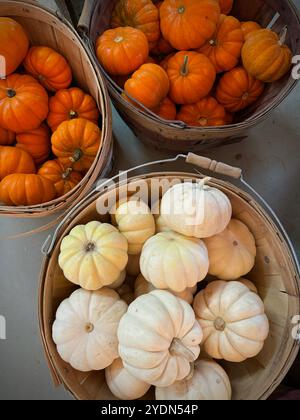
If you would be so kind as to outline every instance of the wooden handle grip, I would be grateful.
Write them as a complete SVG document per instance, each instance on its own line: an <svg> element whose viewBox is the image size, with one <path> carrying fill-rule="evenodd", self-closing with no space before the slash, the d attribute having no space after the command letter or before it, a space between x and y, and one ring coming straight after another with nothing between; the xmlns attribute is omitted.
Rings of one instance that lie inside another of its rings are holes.
<svg viewBox="0 0 300 420"><path fill-rule="evenodd" d="M94 9L95 1L93 0L85 0L84 3L83 9L78 23L78 28L81 32L88 33L89 31L90 24L92 13Z"/></svg>
<svg viewBox="0 0 300 420"><path fill-rule="evenodd" d="M242 174L242 170L239 168L230 166L220 162L215 161L205 157L199 156L193 153L189 153L186 162L195 165L200 168L204 169L223 175L237 179L240 179Z"/></svg>

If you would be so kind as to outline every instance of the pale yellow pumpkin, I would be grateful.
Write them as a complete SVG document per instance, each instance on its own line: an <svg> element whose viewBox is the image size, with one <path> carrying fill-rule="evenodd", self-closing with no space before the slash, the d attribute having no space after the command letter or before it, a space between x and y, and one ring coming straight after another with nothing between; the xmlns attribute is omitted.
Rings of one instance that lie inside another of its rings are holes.
<svg viewBox="0 0 300 420"><path fill-rule="evenodd" d="M71 282L78 285L87 290L97 290L102 287L111 285L118 280L128 261L128 246L126 238L115 228L108 224L93 221L85 225L76 226L62 241L60 253L58 262L66 278Z"/></svg>
<svg viewBox="0 0 300 420"><path fill-rule="evenodd" d="M230 221L232 214L232 207L230 201L226 195L221 191L208 185L210 178L206 178L197 183L192 183L188 182L175 185L165 193L162 199L161 206L161 214L164 224L172 230L189 237L204 238L210 237L223 231L227 226Z"/></svg>
<svg viewBox="0 0 300 420"><path fill-rule="evenodd" d="M112 365L106 368L105 372L106 382L113 395L122 400L133 400L138 399L142 397L147 393L151 386L133 376L124 368L123 364L122 359L119 358L114 361Z"/></svg>
<svg viewBox="0 0 300 420"><path fill-rule="evenodd" d="M216 281L211 283L195 297L193 306L197 319L202 327L204 334L204 339L203 344L205 352L211 357L215 359L224 359L230 362L242 362L249 358L257 356L262 350L269 333L269 323L265 311L264 304L258 295L250 291L248 287L241 283L234 281L230 282L220 281Z"/></svg>
<svg viewBox="0 0 300 420"><path fill-rule="evenodd" d="M119 345L119 353L125 368L135 377L149 384L161 387L169 386L179 380L186 378L191 373L191 365L198 357L200 353L200 344L203 337L201 328L190 305L166 291L155 290L136 299L129 307L127 312L123 317L119 325L118 333Z"/></svg>
<svg viewBox="0 0 300 420"><path fill-rule="evenodd" d="M99 291L92 292L81 289L76 290L69 298L64 300L60 305L57 311L55 321L52 328L54 342L57 346L57 350L60 356L63 360L71 365L74 369L85 372L104 369L112 363L118 356L118 346L117 331L120 319L126 313L127 307L126 303L120 299L118 294L114 291L108 288L104 288Z"/></svg>
<svg viewBox="0 0 300 420"><path fill-rule="evenodd" d="M207 276L209 265L207 250L204 242L199 239L193 238L189 238L174 232L171 231L158 234L148 240L143 248L140 261L141 272L147 281L153 284L156 289L169 289L175 292L182 292L188 288L195 286Z"/></svg>
<svg viewBox="0 0 300 420"><path fill-rule="evenodd" d="M116 290L122 286L125 281L126 277L126 270L125 270L123 271L122 271L118 279L113 283L109 285L109 288Z"/></svg>
<svg viewBox="0 0 300 420"><path fill-rule="evenodd" d="M142 274L140 274L137 278L135 282L134 289L134 294L135 298L151 292L151 291L156 290L156 288L144 278ZM168 289L169 292L173 294L177 297L186 301L187 303L192 304L194 298L194 294L195 294L197 290L197 286L195 286L191 288L188 288L182 292L174 292Z"/></svg>
<svg viewBox="0 0 300 420"><path fill-rule="evenodd" d="M140 254L144 244L149 238L155 234L155 223L154 218L147 204L140 200L130 200L119 205L116 210L114 217L119 230L126 238L128 242L128 253L132 255L136 255Z"/></svg>
<svg viewBox="0 0 300 420"><path fill-rule="evenodd" d="M208 251L210 265L208 273L222 280L236 280L250 272L254 266L257 251L256 249L255 238L246 225L237 219L232 219L226 229L221 233L205 240Z"/></svg>
<svg viewBox="0 0 300 420"><path fill-rule="evenodd" d="M230 381L225 371L222 367L212 360L204 360L198 359L195 363L193 376L189 379L177 382L169 387L165 388L156 388L155 394L156 396L156 400L183 400L222 401L231 400L232 393Z"/></svg>
<svg viewBox="0 0 300 420"><path fill-rule="evenodd" d="M140 272L140 254L136 254L138 255L129 255L128 262L126 269L128 275L134 277L138 276Z"/></svg>

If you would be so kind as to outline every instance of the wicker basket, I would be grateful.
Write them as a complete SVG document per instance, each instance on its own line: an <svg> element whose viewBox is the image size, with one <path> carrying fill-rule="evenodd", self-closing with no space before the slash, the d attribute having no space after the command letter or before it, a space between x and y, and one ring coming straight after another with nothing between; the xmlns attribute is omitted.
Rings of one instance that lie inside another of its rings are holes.
<svg viewBox="0 0 300 420"><path fill-rule="evenodd" d="M26 1L0 1L0 16L11 17L19 22L26 30L33 45L45 45L56 49L66 57L71 65L76 84L95 98L102 117L102 147L89 171L80 183L70 192L64 196L45 204L27 207L14 207L0 206L0 216L29 217L42 217L51 215L79 201L91 187L100 174L111 172L113 153L112 126L112 119L109 99L105 84L101 75L94 64L93 60L76 32L66 19L37 4Z"/></svg>
<svg viewBox="0 0 300 420"><path fill-rule="evenodd" d="M188 127L179 121L169 122L163 120L144 108L144 112L138 109L121 97L122 91L99 65L106 78L110 94L114 103L120 114L139 139L158 149L183 152L196 151L201 151L224 144L235 142L247 137L247 131L265 119L286 97L296 85L296 81L288 75L283 79L269 86L259 101L238 115L236 123L227 127L196 128ZM248 20L255 20L264 27L269 27L279 33L286 25L288 26L287 43L295 55L300 53L300 43L298 35L300 31L300 16L290 0L235 0L233 14L243 21ZM98 36L109 28L110 18L116 0L86 0L79 24L79 28L82 32L85 40L96 60L95 52L95 42Z"/></svg>
<svg viewBox="0 0 300 420"><path fill-rule="evenodd" d="M300 294L299 267L292 246L281 225L271 209L267 210L254 199L254 191L252 195L228 182L213 178L210 184L222 190L231 199L235 217L246 223L255 236L258 250L255 267L248 278L254 280L264 301L271 328L269 337L262 352L255 358L240 364L223 363L233 385L233 396L235 400L254 399L266 399L281 382L294 361L299 349L299 344L292 336L293 325L291 319L300 312ZM106 216L100 217L96 209L96 201L105 203L110 194L123 193L128 184L124 181L106 191L91 193L86 200L74 208L58 228L51 242L46 242L44 252L46 256L42 267L39 300L40 329L48 362L56 385L63 384L77 399L88 400L105 400L114 398L106 386L103 372L81 373L73 369L59 357L51 335L52 327L58 305L74 291L74 285L66 281L57 263L61 241L75 225L85 223L92 220L106 220ZM219 173L239 178L241 174L240 170L190 154L187 158L187 162L199 167L212 170ZM197 183L203 176L188 173L152 173L133 178L131 187L139 184L140 179L146 180L149 188L154 179L180 180L192 179ZM149 399L154 398L153 388L145 398Z"/></svg>

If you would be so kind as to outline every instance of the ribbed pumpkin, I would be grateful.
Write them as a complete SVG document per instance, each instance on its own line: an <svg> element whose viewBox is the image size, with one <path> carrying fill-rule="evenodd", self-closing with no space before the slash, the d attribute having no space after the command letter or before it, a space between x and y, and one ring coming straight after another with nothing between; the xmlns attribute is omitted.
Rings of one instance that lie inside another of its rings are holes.
<svg viewBox="0 0 300 420"><path fill-rule="evenodd" d="M26 56L29 46L29 40L27 35L23 27L13 19L5 17L0 17L0 56L4 58L6 66L5 76L9 75L17 70L20 65Z"/></svg>
<svg viewBox="0 0 300 420"><path fill-rule="evenodd" d="M200 48L213 34L215 32L217 23L220 16L220 8L218 4L215 0L164 0L164 1L160 8L161 30L164 37L176 50L185 50Z"/></svg>
<svg viewBox="0 0 300 420"><path fill-rule="evenodd" d="M241 25L244 36L245 41L247 40L249 36L250 36L256 31L262 29L261 25L260 25L256 22L252 21L248 21L246 22L242 22Z"/></svg>
<svg viewBox="0 0 300 420"><path fill-rule="evenodd" d="M234 16L229 16L221 15L215 34L207 41L205 45L198 50L199 53L202 53L208 57L213 64L218 74L219 73L233 69L238 63L244 42L244 34L242 30L240 22Z"/></svg>
<svg viewBox="0 0 300 420"><path fill-rule="evenodd" d="M81 118L64 122L58 127L58 128L52 136L51 140L53 153L60 159L62 163L68 167L71 163L73 168L76 171L88 170L92 165L101 146L101 131L98 126L91 122Z"/></svg>
<svg viewBox="0 0 300 420"><path fill-rule="evenodd" d="M149 109L155 109L168 94L170 85L168 76L164 70L159 66L155 64L143 64L132 76L125 84L125 92L130 96L135 99Z"/></svg>
<svg viewBox="0 0 300 420"><path fill-rule="evenodd" d="M50 134L49 130L46 124L42 124L39 128L26 132L17 134L16 139L17 142L16 147L20 148L28 152L32 157L36 165L39 165L45 162L49 156L51 151L51 147Z"/></svg>
<svg viewBox="0 0 300 420"><path fill-rule="evenodd" d="M209 59L202 54L198 54L197 52L183 52L183 51L176 54L168 60L167 71L170 81L170 88L169 97L177 104L193 104L197 102L208 95L212 88L215 81L216 75L215 69Z"/></svg>
<svg viewBox="0 0 300 420"><path fill-rule="evenodd" d="M219 6L220 4L221 12L222 14L228 15L232 9L234 1L235 0L218 0Z"/></svg>
<svg viewBox="0 0 300 420"><path fill-rule="evenodd" d="M14 144L15 140L15 133L11 131L7 130L4 129L0 127L0 146L9 146Z"/></svg>
<svg viewBox="0 0 300 420"><path fill-rule="evenodd" d="M78 172L74 171L71 167L66 167L58 160L51 160L47 162L39 169L38 174L45 178L46 178L53 182L54 186L59 197L64 195L71 191L82 179L82 175Z"/></svg>
<svg viewBox="0 0 300 420"><path fill-rule="evenodd" d="M272 83L282 78L289 70L292 64L292 53L288 46L285 45L286 32L284 31L280 37L274 32L268 29L262 29L253 33L247 39L242 50L242 58L244 67L251 75L257 79L267 83Z"/></svg>
<svg viewBox="0 0 300 420"><path fill-rule="evenodd" d="M177 116L177 120L185 122L189 126L201 127L212 126L219 126L226 125L227 123L226 113L224 108L215 98L211 97L207 97L193 105L186 105L182 106Z"/></svg>
<svg viewBox="0 0 300 420"><path fill-rule="evenodd" d="M220 80L216 92L216 97L219 103L224 106L227 111L232 112L237 112L247 107L256 101L264 91L264 83L254 78L242 67L238 67L223 75Z"/></svg>
<svg viewBox="0 0 300 420"><path fill-rule="evenodd" d="M97 39L96 46L96 54L99 61L107 72L111 75L117 76L122 75L128 75L137 70L140 66L146 62L149 52L149 45L146 35L140 30L129 27L119 27L121 28L111 29L106 31Z"/></svg>
<svg viewBox="0 0 300 420"><path fill-rule="evenodd" d="M177 111L176 106L172 100L168 97L166 97L160 104L158 108L154 111L160 118L167 120L175 120Z"/></svg>
<svg viewBox="0 0 300 420"><path fill-rule="evenodd" d="M145 33L149 42L156 42L159 38L160 34L159 23L159 13L157 8L151 0L118 0L113 11L111 21L111 27L116 28L126 26L133 27L140 30Z"/></svg>
<svg viewBox="0 0 300 420"><path fill-rule="evenodd" d="M41 46L37 47L32 47L29 51L24 62L24 66L27 72L34 77L47 89L51 91L56 91L60 89L64 89L69 87L72 81L72 70L66 59L56 51L48 47Z"/></svg>
<svg viewBox="0 0 300 420"><path fill-rule="evenodd" d="M22 132L38 128L47 117L49 111L48 102L48 95L46 91L35 79L30 76L25 75L13 74L4 80L0 80L0 127L16 132Z"/></svg>
<svg viewBox="0 0 300 420"><path fill-rule="evenodd" d="M0 184L0 202L4 202L6 205L13 206L29 206L41 204L52 201L56 196L56 191L52 182L38 175L32 174L12 174L3 179Z"/></svg>
<svg viewBox="0 0 300 420"><path fill-rule="evenodd" d="M93 97L87 94L76 86L75 88L63 89L57 92L56 95L50 98L49 105L50 111L48 116L47 123L54 132L62 122L78 118L83 118L91 121L96 124L98 123L99 115L98 107Z"/></svg>
<svg viewBox="0 0 300 420"><path fill-rule="evenodd" d="M30 174L34 174L36 171L35 165L31 156L27 152L14 147L5 146L0 148L0 181L7 176L16 173Z"/></svg>
<svg viewBox="0 0 300 420"><path fill-rule="evenodd" d="M151 48L151 52L154 56L155 55L159 56L163 54L166 55L171 53L174 49L166 39L161 35L158 41L153 45L155 46ZM156 8L157 6L158 11L160 11L160 7L162 6L163 2L164 1L161 1L155 4Z"/></svg>

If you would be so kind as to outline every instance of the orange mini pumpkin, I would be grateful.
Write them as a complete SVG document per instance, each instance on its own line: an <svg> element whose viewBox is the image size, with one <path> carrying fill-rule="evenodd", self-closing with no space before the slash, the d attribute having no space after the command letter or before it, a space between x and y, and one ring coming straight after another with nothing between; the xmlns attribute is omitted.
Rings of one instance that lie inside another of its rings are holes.
<svg viewBox="0 0 300 420"><path fill-rule="evenodd" d="M17 142L16 147L26 151L31 155L34 161L37 166L45 162L51 153L51 149L50 132L46 124L43 123L39 128L26 132L17 134L16 139Z"/></svg>
<svg viewBox="0 0 300 420"><path fill-rule="evenodd" d="M218 73L231 70L233 68L238 64L244 42L244 35L240 23L236 18L229 16L221 15L218 25L217 30L213 36L202 48L198 49L198 52L206 55L210 59Z"/></svg>
<svg viewBox="0 0 300 420"><path fill-rule="evenodd" d="M160 38L159 19L159 13L157 8L151 0L118 0L113 11L111 21L111 27L115 28L127 26L141 30L146 36L149 42L150 43L155 42Z"/></svg>
<svg viewBox="0 0 300 420"><path fill-rule="evenodd" d="M71 167L66 167L58 160L51 160L47 162L39 169L38 174L39 175L49 180L53 183L57 193L59 197L64 195L71 191L74 187L80 183L82 179L82 175L78 172L74 171Z"/></svg>
<svg viewBox="0 0 300 420"><path fill-rule="evenodd" d="M179 52L169 59L167 66L167 71L170 81L170 90L169 97L177 104L193 104L197 102L208 95L214 84L216 77L216 72L210 60L205 56L196 52Z"/></svg>
<svg viewBox="0 0 300 420"><path fill-rule="evenodd" d="M15 133L11 131L7 130L4 129L0 127L0 146L10 146L14 144L15 140Z"/></svg>
<svg viewBox="0 0 300 420"><path fill-rule="evenodd" d="M167 95L169 90L169 80L168 76L164 70L159 66L155 64L145 64L139 68L125 84L125 92L130 96L142 104L146 107L150 109L155 109Z"/></svg>
<svg viewBox="0 0 300 420"><path fill-rule="evenodd" d="M212 97L207 97L195 104L191 105L186 105L182 106L180 111L177 115L177 119L184 122L188 125L198 127L221 126L226 125L227 122L226 117L226 113L224 107L217 102L217 100Z"/></svg>
<svg viewBox="0 0 300 420"><path fill-rule="evenodd" d="M99 37L96 43L96 54L99 61L108 73L115 76L122 75L127 75L138 69L141 65L145 63L149 53L149 45L145 34L140 30L129 27L119 27L121 28L111 29L106 31Z"/></svg>
<svg viewBox="0 0 300 420"><path fill-rule="evenodd" d="M228 112L237 112L247 107L256 101L264 91L264 83L254 78L242 67L238 67L223 75L219 82L216 93L216 98L225 108Z"/></svg>
<svg viewBox="0 0 300 420"><path fill-rule="evenodd" d="M34 77L47 89L51 91L68 88L71 84L72 80L72 70L66 59L60 54L51 48L42 46L38 47L31 47L24 62L25 71Z"/></svg>
<svg viewBox="0 0 300 420"><path fill-rule="evenodd" d="M245 42L248 39L251 34L256 31L262 29L262 27L257 23L253 21L249 21L245 22L242 22L241 25L244 35Z"/></svg>
<svg viewBox="0 0 300 420"><path fill-rule="evenodd" d="M216 0L165 0L160 8L161 30L164 38L177 50L186 50L199 48L215 33L220 14L220 8Z"/></svg>
<svg viewBox="0 0 300 420"><path fill-rule="evenodd" d="M35 165L31 156L27 152L14 147L4 146L5 147L0 146L0 180L11 174L18 173L31 174L36 173Z"/></svg>
<svg viewBox="0 0 300 420"><path fill-rule="evenodd" d="M4 202L7 206L30 206L37 205L52 201L56 196L56 191L52 182L47 179L35 174L12 174L3 179L0 184L0 202Z"/></svg>
<svg viewBox="0 0 300 420"><path fill-rule="evenodd" d="M267 83L272 83L282 78L289 70L292 64L292 53L288 46L285 45L286 34L287 28L280 37L274 32L268 29L261 29L251 34L246 41L242 50L242 58L244 67L251 75L257 79Z"/></svg>
<svg viewBox="0 0 300 420"><path fill-rule="evenodd" d="M63 122L54 133L51 139L53 152L67 168L72 164L72 168L76 171L81 171L88 170L93 163L101 146L101 131L98 126L91 122L81 118L76 119Z"/></svg>
<svg viewBox="0 0 300 420"><path fill-rule="evenodd" d="M160 118L167 120L175 120L176 118L177 111L176 106L172 100L168 97L166 97L161 103L158 108L154 111Z"/></svg>
<svg viewBox="0 0 300 420"><path fill-rule="evenodd" d="M228 15L231 11L233 6L234 0L218 0L221 9L221 13L225 15Z"/></svg>
<svg viewBox="0 0 300 420"><path fill-rule="evenodd" d="M97 124L99 117L99 113L97 105L93 97L87 94L76 86L75 88L65 89L59 91L50 99L49 106L50 110L47 121L52 131L55 131L62 122L78 118L83 118L91 121Z"/></svg>
<svg viewBox="0 0 300 420"><path fill-rule="evenodd" d="M16 132L22 132L38 128L47 117L49 111L48 102L48 96L46 91L35 79L30 76L25 75L13 74L4 80L0 80L0 127Z"/></svg>
<svg viewBox="0 0 300 420"><path fill-rule="evenodd" d="M0 57L3 57L5 60L5 74L0 76L6 76L16 71L26 56L29 48L29 40L27 35L23 27L13 19L6 17L0 17Z"/></svg>

